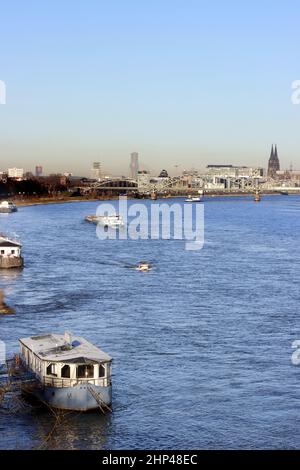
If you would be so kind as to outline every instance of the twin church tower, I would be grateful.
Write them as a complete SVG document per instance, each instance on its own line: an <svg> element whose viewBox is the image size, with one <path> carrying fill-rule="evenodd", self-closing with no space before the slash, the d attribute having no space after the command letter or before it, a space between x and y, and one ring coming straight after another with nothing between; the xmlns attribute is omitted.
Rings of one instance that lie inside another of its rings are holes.
<svg viewBox="0 0 300 470"><path fill-rule="evenodd" d="M280 170L280 164L278 156L277 145L272 145L271 153L268 164L268 177L273 178L277 177L276 176L276 172Z"/></svg>

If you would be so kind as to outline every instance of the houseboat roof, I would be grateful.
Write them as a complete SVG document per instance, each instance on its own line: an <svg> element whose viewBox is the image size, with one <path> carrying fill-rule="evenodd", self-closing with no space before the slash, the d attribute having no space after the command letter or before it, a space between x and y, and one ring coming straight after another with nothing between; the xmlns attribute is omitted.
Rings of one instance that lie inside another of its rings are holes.
<svg viewBox="0 0 300 470"><path fill-rule="evenodd" d="M74 363L82 364L87 363L91 363L108 362L112 360L110 356L83 338L81 337L70 336L54 334L44 334L46 335L29 337L20 339L19 342L32 351L42 360L51 362Z"/></svg>
<svg viewBox="0 0 300 470"><path fill-rule="evenodd" d="M20 247L21 245L20 243L6 239L4 239L0 238L0 247Z"/></svg>
<svg viewBox="0 0 300 470"><path fill-rule="evenodd" d="M12 237L7 235L8 234L2 233L0 231L0 246L4 247L7 246L12 247L10 246L17 247L22 247L22 246L21 242L17 239L17 240Z"/></svg>

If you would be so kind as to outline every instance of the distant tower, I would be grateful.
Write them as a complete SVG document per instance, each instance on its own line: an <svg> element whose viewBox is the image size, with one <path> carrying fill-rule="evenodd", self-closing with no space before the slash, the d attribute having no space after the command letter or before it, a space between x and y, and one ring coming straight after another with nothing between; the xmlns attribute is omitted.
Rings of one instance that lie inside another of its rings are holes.
<svg viewBox="0 0 300 470"><path fill-rule="evenodd" d="M101 163L99 162L93 162L93 166L91 171L91 175L92 179L101 180L101 175L102 177L101 170Z"/></svg>
<svg viewBox="0 0 300 470"><path fill-rule="evenodd" d="M43 173L43 167L41 165L37 165L35 168L35 176L37 177L41 177Z"/></svg>
<svg viewBox="0 0 300 470"><path fill-rule="evenodd" d="M137 152L133 152L132 154L131 152L130 169L130 177L135 180L137 179L137 175L139 170L139 155Z"/></svg>
<svg viewBox="0 0 300 470"><path fill-rule="evenodd" d="M273 178L277 177L276 176L276 172L280 170L280 164L278 156L277 147L275 144L275 149L273 145L272 146L271 153L268 164L268 177Z"/></svg>

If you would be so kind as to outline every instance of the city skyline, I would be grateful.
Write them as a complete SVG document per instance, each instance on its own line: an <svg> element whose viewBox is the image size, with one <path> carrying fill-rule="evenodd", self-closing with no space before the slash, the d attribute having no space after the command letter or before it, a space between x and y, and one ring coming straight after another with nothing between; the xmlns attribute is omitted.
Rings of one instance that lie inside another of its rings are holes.
<svg viewBox="0 0 300 470"><path fill-rule="evenodd" d="M6 84L6 104L0 106L0 150L2 167L15 166L33 170L38 161L48 174L55 171L87 174L93 161L101 161L104 169L113 174L128 174L128 155L136 149L149 170L158 173L163 167L202 168L212 162L260 166L269 152L270 142L276 141L281 150L282 168L289 168L291 160L295 168L300 168L300 141L299 136L300 106L291 105L292 82L299 79L299 68L296 60L300 35L298 24L299 4L294 0L280 5L267 1L262 4L256 1L244 6L237 1L204 3L191 0L187 5L179 1L153 2L149 6L133 0L128 2L115 1L114 5L90 0L88 9L82 2L74 10L70 1L62 3L55 1L40 10L38 1L32 0L30 4L18 5L19 19L15 17L15 3L5 4L1 7L2 23L0 38L0 79Z"/></svg>
<svg viewBox="0 0 300 470"><path fill-rule="evenodd" d="M67 174L85 177L90 177L93 179L100 179L109 176L128 177L132 179L136 179L138 172L146 172L154 176L157 173L165 172L166 170L162 167L157 171L146 164L140 162L138 152L132 152L129 156L127 172L115 174L106 171L102 166L102 162L92 162L88 172L80 174L75 174L65 169L64 171L60 171L56 168L54 171L46 172L40 164L35 165L34 171L29 168L22 168L22 172L32 174L35 176L40 176L44 173L45 175L62 174ZM274 169L273 173L280 169L277 144L272 144L271 152L271 156L259 165L248 165L237 163L233 163L232 161L222 162L217 161L208 163L205 167L185 167L179 164L171 165L167 172L174 176L192 171L205 172L210 167L218 166L229 167L231 166L236 167L258 168L265 169L269 176L273 176L270 171L274 157L278 164ZM283 171L290 171L293 166L291 161L289 168L282 168ZM10 169L0 167L0 173L10 171ZM20 168L14 167L11 170L20 171Z"/></svg>

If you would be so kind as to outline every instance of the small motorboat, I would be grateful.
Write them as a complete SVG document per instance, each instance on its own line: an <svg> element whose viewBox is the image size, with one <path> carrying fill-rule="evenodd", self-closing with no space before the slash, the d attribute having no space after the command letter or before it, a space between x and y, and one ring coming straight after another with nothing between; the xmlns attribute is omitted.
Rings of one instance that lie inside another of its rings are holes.
<svg viewBox="0 0 300 470"><path fill-rule="evenodd" d="M146 272L152 269L152 267L149 263L145 262L140 262L137 266L136 268L137 270L142 272Z"/></svg>
<svg viewBox="0 0 300 470"><path fill-rule="evenodd" d="M189 195L187 199L185 199L185 202L190 202L194 203L197 202L201 202L202 200L201 196L193 196Z"/></svg>

